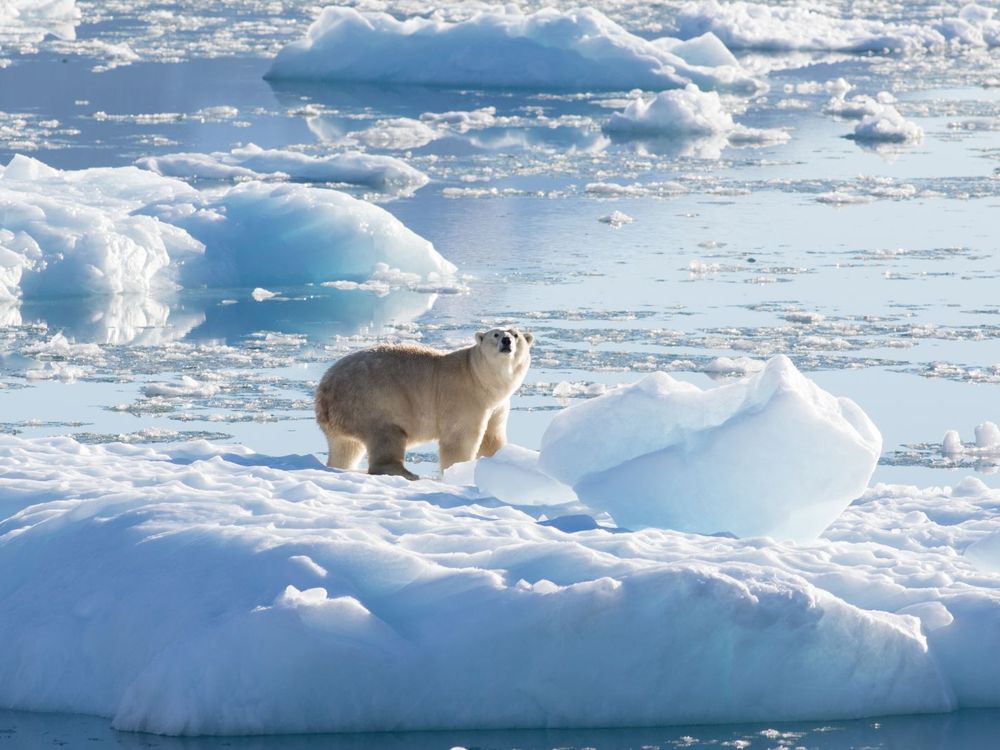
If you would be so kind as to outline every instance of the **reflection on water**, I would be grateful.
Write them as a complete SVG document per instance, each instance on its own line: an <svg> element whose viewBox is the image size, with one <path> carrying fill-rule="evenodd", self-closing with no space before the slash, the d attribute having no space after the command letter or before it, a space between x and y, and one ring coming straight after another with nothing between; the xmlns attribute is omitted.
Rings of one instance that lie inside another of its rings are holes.
<svg viewBox="0 0 1000 750"><path fill-rule="evenodd" d="M828 750L851 748L918 750L994 750L1000 731L1000 710L968 710L950 714L889 717L852 721L811 722L626 729L456 731L254 737L182 738L115 732L107 719L87 716L0 711L0 747L28 747L99 748L105 746L128 748L161 748L165 750L214 750L221 747L237 750L311 750L324 747L333 750L448 750L452 748L478 748L484 750L570 750L588 748L595 750L649 750L714 747L759 748L788 747Z"/></svg>
<svg viewBox="0 0 1000 750"><path fill-rule="evenodd" d="M166 300L138 295L113 295L71 298L33 299L0 307L0 325L45 324L51 332L60 332L77 343L150 346L177 341L222 341L232 344L259 330L304 335L316 340L381 331L386 325L408 323L431 309L438 294L396 289L381 294L362 289L340 289L324 287L300 287L260 301L254 299L246 289L179 292Z"/></svg>

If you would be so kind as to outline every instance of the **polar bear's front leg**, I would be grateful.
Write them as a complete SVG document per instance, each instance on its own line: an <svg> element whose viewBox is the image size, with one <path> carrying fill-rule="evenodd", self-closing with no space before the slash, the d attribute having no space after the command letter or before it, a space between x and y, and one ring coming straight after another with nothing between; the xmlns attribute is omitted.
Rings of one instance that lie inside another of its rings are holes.
<svg viewBox="0 0 1000 750"><path fill-rule="evenodd" d="M445 433L440 436L439 443L440 465L443 471L455 463L469 461L475 458L487 427L487 414L477 423L466 421L459 421Z"/></svg>
<svg viewBox="0 0 1000 750"><path fill-rule="evenodd" d="M492 413L487 424L485 431L477 452L477 457L488 457L493 455L506 444L506 426L510 407L508 400L496 408Z"/></svg>

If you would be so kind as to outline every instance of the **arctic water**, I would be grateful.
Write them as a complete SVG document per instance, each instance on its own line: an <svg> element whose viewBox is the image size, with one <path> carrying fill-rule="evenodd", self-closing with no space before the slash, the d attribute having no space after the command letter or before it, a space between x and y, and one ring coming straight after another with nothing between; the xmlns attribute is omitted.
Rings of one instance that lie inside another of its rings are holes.
<svg viewBox="0 0 1000 750"><path fill-rule="evenodd" d="M703 386L754 371L765 357L783 352L823 388L858 402L883 432L884 452L873 481L931 486L956 484L967 474L1000 488L998 454L944 452L941 436L955 428L968 444L976 424L1000 420L1000 261L996 240L1000 217L1000 54L996 46L930 53L734 50L743 66L768 84L766 93L725 98L742 127L785 131L790 138L745 143L716 134L635 138L601 130L608 117L635 97L628 91L570 92L266 81L276 49L303 34L317 10L307 3L179 3L165 12L157 3L78 3L80 17L41 35L13 34L0 51L0 164L22 153L60 170L126 166L151 155L226 153L247 144L319 155L349 147L400 158L431 178L417 191L381 192L358 186L337 186L384 207L458 267L457 277L438 284L389 279L385 283L176 290L147 295L38 296L0 304L0 432L28 437L71 434L83 443L176 443L199 437L245 445L263 454L323 454L325 445L312 416L312 392L325 367L345 352L380 341L417 341L447 349L470 343L476 330L515 323L536 335L532 370L513 404L510 440L535 449L555 410L658 369ZM112 733L104 719L0 713L0 743L35 742L70 746L247 747L703 747L986 747L1000 727L994 711L818 724L600 732L418 735L267 740L187 740ZM869 143L849 138L858 122L830 111L842 78L855 96L892 92L899 113L924 131L920 140ZM679 4L604 3L602 10L643 37L664 34ZM837 17L918 22L941 11L937 4L872 4L828 8ZM411 469L428 476L436 473L436 453L430 445L409 454ZM420 8L381 2L402 15ZM437 120L428 115L458 112L469 117Z"/></svg>

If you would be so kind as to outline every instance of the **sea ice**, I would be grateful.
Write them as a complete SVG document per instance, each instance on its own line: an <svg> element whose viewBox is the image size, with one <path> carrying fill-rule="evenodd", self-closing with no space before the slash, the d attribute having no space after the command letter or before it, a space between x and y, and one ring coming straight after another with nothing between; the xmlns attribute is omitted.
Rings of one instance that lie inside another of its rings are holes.
<svg viewBox="0 0 1000 750"><path fill-rule="evenodd" d="M525 15L512 6L481 12L469 19L453 22L416 16L401 21L385 13L361 13L349 7L326 7L303 38L281 49L268 74L268 78L518 88L630 89L636 87L657 89L681 87L690 81L707 88L731 88L753 92L760 85L709 41L692 44L676 53L670 51L671 42L650 41L632 34L592 7L563 12L550 7ZM684 54L703 63L724 60L726 64L718 67L689 63Z"/></svg>
<svg viewBox="0 0 1000 750"><path fill-rule="evenodd" d="M19 44L39 42L47 36L52 35L61 39L70 40L75 39L75 28L81 18L81 12L74 0L3 0L0 4L0 52L6 43L11 42Z"/></svg>
<svg viewBox="0 0 1000 750"><path fill-rule="evenodd" d="M844 512L822 538L803 548L762 539L742 540L653 529L615 534L583 523L538 523L539 518L462 487L326 470L311 457L269 457L201 441L167 449L122 444L83 445L69 438L24 439L0 435L0 655L0 704L12 708L112 716L117 728L176 734L218 734L505 727L615 726L857 717L1000 705L996 673L1000 642L1000 576L974 567L967 551L996 531L1000 494L968 479L952 490L877 486ZM796 470L774 453L768 465L771 478ZM525 679L525 664L545 679Z"/></svg>
<svg viewBox="0 0 1000 750"><path fill-rule="evenodd" d="M276 185L253 181L222 189L199 191L180 181L134 167L58 170L19 154L0 170L0 299L125 293L147 295L176 285L248 287L342 280L365 281L383 265L401 272L440 279L452 275L456 269L428 243L383 209L335 190L295 184Z"/></svg>
<svg viewBox="0 0 1000 750"><path fill-rule="evenodd" d="M914 52L943 47L949 43L977 47L991 47L1000 44L1000 23L994 18L995 10L973 4L965 5L957 16L941 18L927 23L893 23L876 20L837 17L812 4L797 4L775 6L739 0L720 2L716 0L700 0L682 5L675 20L681 37L695 37L711 31L730 49L751 49L775 51L806 50L827 50L849 52Z"/></svg>
<svg viewBox="0 0 1000 750"><path fill-rule="evenodd" d="M397 158L384 155L371 155L358 152L337 153L325 156L314 156L284 149L264 149L251 143L228 152L217 152L209 154L189 153L177 153L142 158L136 161L137 165L162 175L190 179L226 180L235 179L259 179L266 175L290 177L294 181L347 183L392 192L411 193L429 182L426 175Z"/></svg>
<svg viewBox="0 0 1000 750"><path fill-rule="evenodd" d="M785 356L776 356L757 374L738 382L706 390L658 372L633 385L571 407L556 415L542 438L540 469L572 488L587 506L609 512L619 524L631 528L652 526L704 533L730 532L742 537L762 535L806 541L816 538L866 486L880 455L882 436L855 402L830 395L803 376Z"/></svg>
<svg viewBox="0 0 1000 750"><path fill-rule="evenodd" d="M509 443L492 457L479 459L475 464L474 482L480 490L513 505L553 505L572 502L577 499L571 488L549 477L538 468L538 452Z"/></svg>
<svg viewBox="0 0 1000 750"><path fill-rule="evenodd" d="M707 136L723 134L732 142L785 142L789 137L785 131L751 129L735 123L730 113L725 109L718 93L714 91L702 91L692 83L684 88L659 92L650 101L640 97L631 101L622 112L613 113L603 127L606 132L634 136Z"/></svg>
<svg viewBox="0 0 1000 750"><path fill-rule="evenodd" d="M904 119L895 107L890 104L883 104L880 109L864 117L855 127L853 132L845 137L861 142L888 143L899 143L916 142L922 140L924 134L922 129L916 124Z"/></svg>

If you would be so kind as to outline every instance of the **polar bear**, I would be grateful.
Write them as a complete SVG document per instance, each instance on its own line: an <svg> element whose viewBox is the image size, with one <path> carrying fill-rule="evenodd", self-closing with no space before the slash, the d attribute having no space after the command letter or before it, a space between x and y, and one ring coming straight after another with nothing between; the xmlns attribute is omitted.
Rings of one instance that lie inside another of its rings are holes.
<svg viewBox="0 0 1000 750"><path fill-rule="evenodd" d="M317 420L329 443L328 466L352 470L367 450L370 474L394 474L413 480L419 478L403 466L407 445L438 440L441 469L481 456L491 456L505 444L510 395L520 386L530 365L530 349L534 341L532 334L513 328L497 329L477 333L475 344L448 353L417 345L388 345L362 350L345 356L328 369L316 390L315 411Z"/></svg>

